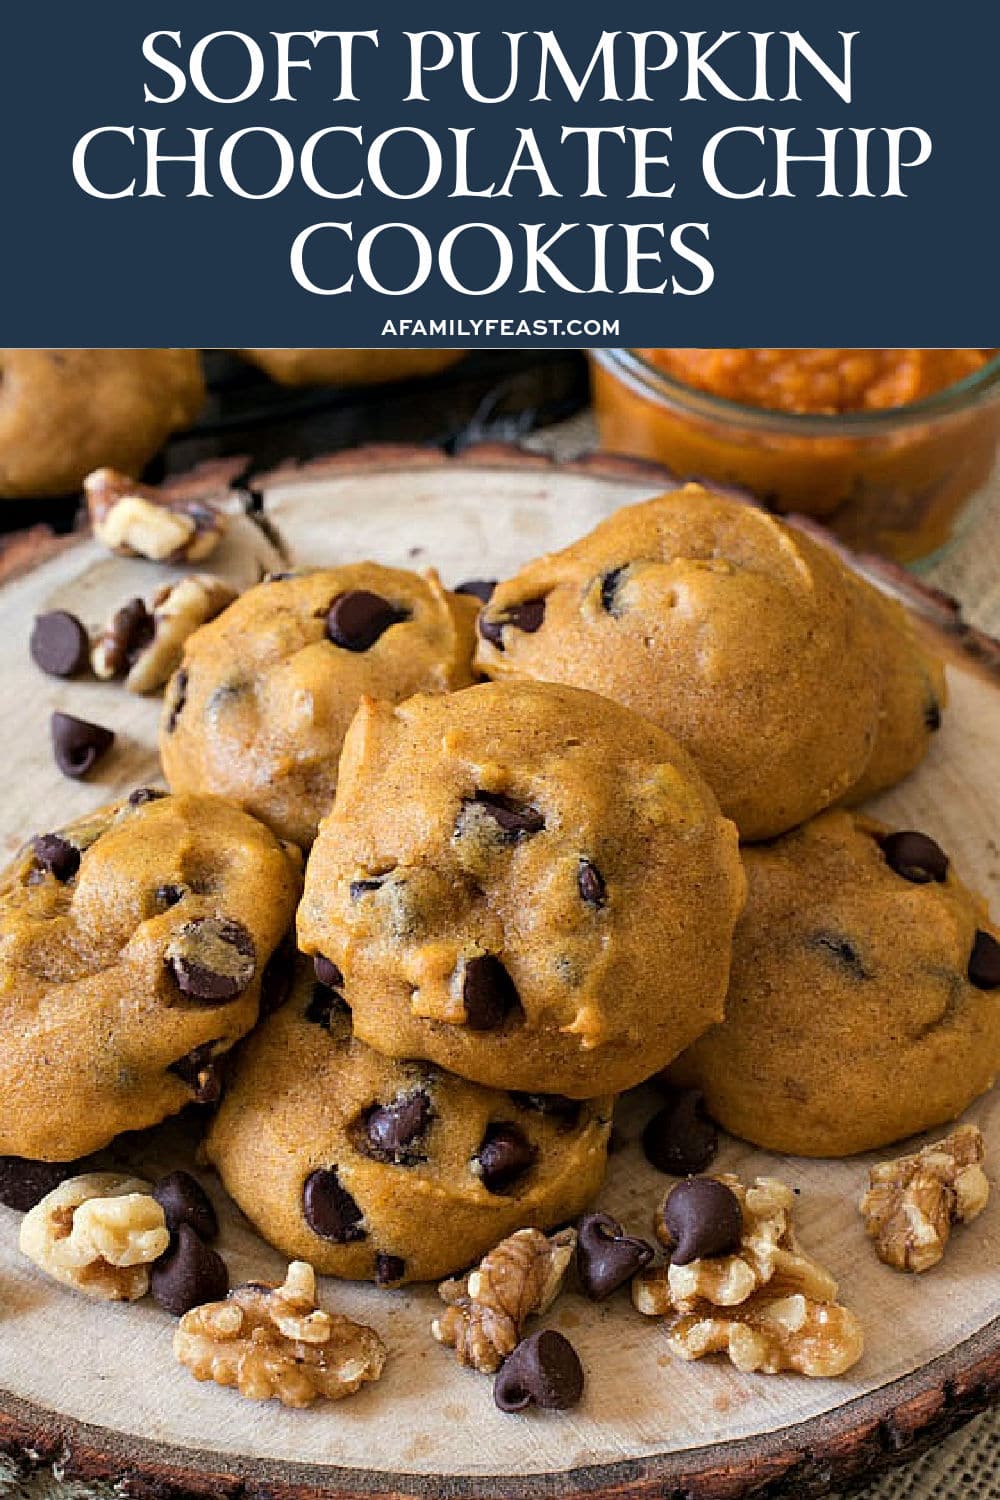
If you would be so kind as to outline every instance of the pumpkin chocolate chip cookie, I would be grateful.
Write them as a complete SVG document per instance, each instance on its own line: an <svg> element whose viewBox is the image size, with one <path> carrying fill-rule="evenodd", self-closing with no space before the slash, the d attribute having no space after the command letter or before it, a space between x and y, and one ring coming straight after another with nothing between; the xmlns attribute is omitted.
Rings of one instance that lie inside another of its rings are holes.
<svg viewBox="0 0 1000 1500"><path fill-rule="evenodd" d="M386 1058L352 1037L350 1013L338 993L313 978L312 966L303 963L292 997L242 1048L205 1147L230 1194L268 1240L289 1256L306 1257L322 1273L392 1285L407 1281L436 1279L469 1265L506 1234L524 1226L548 1227L576 1216L599 1188L605 1168L612 1099L584 1103L546 1095L516 1095L476 1086L423 1063Z"/></svg>
<svg viewBox="0 0 1000 1500"><path fill-rule="evenodd" d="M737 926L725 1022L705 1034L670 1070L675 1081L703 1089L708 1110L726 1129L766 1149L807 1156L840 1156L873 1149L952 1119L992 1084L1000 1068L1000 941L983 902L962 884L943 849L921 832L897 831L843 811L832 811L774 843L744 850L749 887L747 909Z"/></svg>
<svg viewBox="0 0 1000 1500"><path fill-rule="evenodd" d="M364 693L396 701L422 690L443 692L470 683L476 601L446 592L432 571L424 576L367 563L277 577L253 588L186 640L182 662L167 688L160 744L164 772L174 791L208 791L227 798L263 820L281 836L307 847L333 798L343 735Z"/></svg>
<svg viewBox="0 0 1000 1500"><path fill-rule="evenodd" d="M215 1060L251 1028L257 1018L267 964L292 920L300 888L300 857L254 819L214 797L161 795L145 789L70 826L34 838L0 877L0 1089L6 1102L0 1118L0 1154L38 1161L72 1161L103 1146L119 1133L152 1125L192 1102L217 1096Z"/></svg>
<svg viewBox="0 0 1000 1500"><path fill-rule="evenodd" d="M753 505L691 484L645 503L620 510L564 551L539 558L498 588L480 615L477 666L491 678L528 677L587 687L628 706L673 734L691 755L745 840L771 837L796 825L856 789L877 754L872 786L909 771L923 753L930 730L929 703L942 701L899 612L873 604L871 591L832 552ZM921 690L909 690L910 659ZM882 664L891 657L892 690Z"/></svg>
<svg viewBox="0 0 1000 1500"><path fill-rule="evenodd" d="M336 802L312 850L298 922L300 947L339 968L359 1039L394 1057L423 1057L484 1085L587 1098L629 1087L663 1066L722 1014L733 926L745 893L735 831L687 754L657 726L594 694L550 684L514 681L480 685L449 696L419 695L398 706L365 699L345 739Z"/></svg>

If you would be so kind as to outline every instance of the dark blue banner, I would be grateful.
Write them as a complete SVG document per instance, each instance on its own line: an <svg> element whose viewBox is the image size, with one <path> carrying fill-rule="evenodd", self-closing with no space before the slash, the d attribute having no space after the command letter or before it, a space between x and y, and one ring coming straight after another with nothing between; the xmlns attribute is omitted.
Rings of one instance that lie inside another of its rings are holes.
<svg viewBox="0 0 1000 1500"><path fill-rule="evenodd" d="M93 0L83 5L50 2L4 7L2 68L3 342L8 345L674 345L1000 345L995 269L998 7L973 0L943 6L920 0L758 0L753 5L695 0L627 0L607 9L555 0L483 8L444 0L405 5L363 0Z"/></svg>

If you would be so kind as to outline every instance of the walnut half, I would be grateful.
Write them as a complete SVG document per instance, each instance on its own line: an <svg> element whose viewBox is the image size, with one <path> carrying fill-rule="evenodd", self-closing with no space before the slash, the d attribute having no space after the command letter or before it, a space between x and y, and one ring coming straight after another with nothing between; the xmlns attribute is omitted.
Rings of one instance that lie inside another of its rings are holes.
<svg viewBox="0 0 1000 1500"><path fill-rule="evenodd" d="M283 1286L275 1287L253 1282L234 1289L225 1300L196 1307L182 1316L173 1341L175 1357L199 1380L236 1388L241 1396L259 1401L276 1398L289 1407L305 1407L318 1397L334 1400L353 1394L363 1383L379 1379L387 1351L373 1329L317 1307L315 1273L307 1262L290 1263Z"/></svg>
<svg viewBox="0 0 1000 1500"><path fill-rule="evenodd" d="M19 1243L21 1252L53 1278L90 1296L107 1300L136 1300L148 1292L151 1264L169 1247L169 1236L162 1208L151 1196L150 1183L119 1174L93 1173L68 1179L42 1199L22 1220Z"/></svg>
<svg viewBox="0 0 1000 1500"><path fill-rule="evenodd" d="M226 528L226 515L207 502L175 498L144 485L113 469L101 468L88 475L83 482L89 518L95 538L112 551L123 555L138 556L161 562L201 562L215 550Z"/></svg>
<svg viewBox="0 0 1000 1500"><path fill-rule="evenodd" d="M438 1342L455 1348L458 1362L487 1373L494 1373L519 1342L528 1317L543 1313L556 1298L575 1248L577 1231L568 1228L549 1237L537 1229L525 1228L502 1240L466 1277L446 1280L439 1287L439 1295L448 1307L432 1324L432 1334Z"/></svg>
<svg viewBox="0 0 1000 1500"><path fill-rule="evenodd" d="M868 1235L874 1240L877 1256L893 1268L920 1273L937 1264L943 1257L953 1224L971 1222L985 1209L990 1185L981 1165L984 1155L983 1135L975 1125L964 1125L944 1139L912 1155L877 1164L869 1171L869 1186L859 1205Z"/></svg>
<svg viewBox="0 0 1000 1500"><path fill-rule="evenodd" d="M726 1353L737 1370L776 1373L787 1370L815 1377L839 1376L856 1363L863 1351L863 1335L855 1315L836 1302L837 1283L827 1270L798 1249L792 1227L793 1191L775 1178L757 1178L750 1187L729 1173L718 1177L738 1198L744 1219L740 1247L732 1254L693 1260L685 1265L666 1265L642 1271L632 1283L633 1303L641 1313L666 1319L671 1350L689 1361L717 1352ZM669 1243L660 1215L656 1223L658 1237Z"/></svg>

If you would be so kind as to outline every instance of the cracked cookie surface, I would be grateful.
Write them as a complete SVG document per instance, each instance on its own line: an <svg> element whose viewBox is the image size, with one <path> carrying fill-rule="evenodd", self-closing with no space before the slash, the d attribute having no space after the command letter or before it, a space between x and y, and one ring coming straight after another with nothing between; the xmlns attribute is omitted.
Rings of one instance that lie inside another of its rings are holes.
<svg viewBox="0 0 1000 1500"><path fill-rule="evenodd" d="M210 1099L216 1087L213 1058L227 1051L256 1022L266 965L292 920L301 885L300 857L254 819L213 797L156 795L145 790L56 832L35 837L0 877L0 1088L6 1101L0 1122L0 1154L45 1160L72 1161L101 1147L122 1131L141 1129L177 1112L195 1098Z"/></svg>
<svg viewBox="0 0 1000 1500"><path fill-rule="evenodd" d="M1000 1066L1000 946L984 902L962 884L943 849L921 833L891 830L861 816L835 810L770 845L744 849L749 888L746 911L737 926L725 1022L704 1035L671 1070L673 1080L702 1088L709 1114L727 1129L765 1149L809 1156L841 1156L876 1148L952 1119L992 1084Z"/></svg>
<svg viewBox="0 0 1000 1500"><path fill-rule="evenodd" d="M307 847L334 798L339 754L346 729L364 693L396 702L418 691L448 691L470 683L475 601L446 592L432 571L423 576L368 562L272 578L253 588L186 640L181 665L168 685L159 742L165 775L174 791L208 791L227 798L263 820L281 836Z"/></svg>
<svg viewBox="0 0 1000 1500"><path fill-rule="evenodd" d="M230 1194L267 1239L287 1254L308 1259L322 1273L395 1285L405 1281L436 1279L466 1267L510 1232L526 1225L548 1227L576 1216L596 1192L604 1174L612 1099L581 1103L545 1096L528 1098L474 1085L423 1063L387 1058L351 1037L350 1012L334 991L312 979L312 966L303 964L291 998L242 1048L205 1148Z"/></svg>
<svg viewBox="0 0 1000 1500"><path fill-rule="evenodd" d="M745 892L735 832L686 753L664 731L597 695L551 684L506 682L480 685L447 697L418 696L399 706L365 701L346 738L336 803L312 850L298 922L300 947L339 966L358 1037L394 1057L421 1057L489 1086L589 1097L626 1088L655 1072L722 1014L733 925Z"/></svg>
<svg viewBox="0 0 1000 1500"><path fill-rule="evenodd" d="M922 756L944 697L939 670L925 658L895 604L883 603L828 550L755 506L693 484L641 504L621 509L567 549L535 560L498 587L480 616L476 666L493 679L522 676L591 688L642 714L675 736L692 756L744 839L768 838L794 826L846 796L872 766L864 794L905 774Z"/></svg>

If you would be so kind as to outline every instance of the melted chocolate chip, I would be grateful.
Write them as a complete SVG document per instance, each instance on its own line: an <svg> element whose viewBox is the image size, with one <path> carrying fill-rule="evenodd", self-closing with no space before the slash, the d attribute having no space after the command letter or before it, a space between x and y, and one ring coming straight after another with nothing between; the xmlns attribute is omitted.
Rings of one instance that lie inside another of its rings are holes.
<svg viewBox="0 0 1000 1500"><path fill-rule="evenodd" d="M975 987L984 990L1000 989L1000 943L989 933L982 930L977 930L968 966L968 978Z"/></svg>
<svg viewBox="0 0 1000 1500"><path fill-rule="evenodd" d="M627 1282L641 1269L650 1263L654 1255L653 1247L643 1239L626 1235L620 1223L607 1214L596 1213L585 1216L580 1222L577 1246L577 1268L581 1288L591 1300L602 1301Z"/></svg>
<svg viewBox="0 0 1000 1500"><path fill-rule="evenodd" d="M355 902L363 898L364 896L380 889L382 885L382 879L364 879L350 882L349 890L351 902Z"/></svg>
<svg viewBox="0 0 1000 1500"><path fill-rule="evenodd" d="M879 841L887 863L894 872L912 883L923 884L933 882L942 883L946 880L949 863L947 855L933 839L918 831L897 831L887 835Z"/></svg>
<svg viewBox="0 0 1000 1500"><path fill-rule="evenodd" d="M375 1258L375 1284L381 1288L392 1288L398 1286L403 1280L406 1270L405 1260L401 1257L386 1253L378 1252Z"/></svg>
<svg viewBox="0 0 1000 1500"><path fill-rule="evenodd" d="M509 1096L520 1107L556 1119L563 1125L572 1126L578 1122L582 1102L561 1095L537 1093L527 1093L511 1091Z"/></svg>
<svg viewBox="0 0 1000 1500"><path fill-rule="evenodd" d="M68 1178L78 1173L81 1169L79 1163L65 1163L38 1161L16 1156L0 1156L0 1204L21 1212L29 1211L44 1197Z"/></svg>
<svg viewBox="0 0 1000 1500"><path fill-rule="evenodd" d="M581 899L586 903L596 908L601 908L606 904L607 898L606 884L600 870L590 861L582 857L579 862L577 880L578 889Z"/></svg>
<svg viewBox="0 0 1000 1500"><path fill-rule="evenodd" d="M643 1131L642 1144L645 1157L657 1170L677 1176L685 1176L704 1172L713 1159L718 1149L717 1129L705 1112L703 1094L698 1089L670 1089L664 1106L652 1116Z"/></svg>
<svg viewBox="0 0 1000 1500"><path fill-rule="evenodd" d="M215 1210L202 1185L188 1171L176 1170L156 1180L152 1189L152 1196L163 1210L168 1229L173 1233L186 1224L204 1241L212 1241L217 1237L219 1227Z"/></svg>
<svg viewBox="0 0 1000 1500"><path fill-rule="evenodd" d="M399 1165L412 1165L426 1158L413 1148L424 1135L432 1118L431 1099L422 1091L418 1090L408 1094L401 1095L389 1104L374 1104L363 1112L359 1144L366 1154L376 1160Z"/></svg>
<svg viewBox="0 0 1000 1500"><path fill-rule="evenodd" d="M176 905L184 898L186 891L183 886L172 884L165 884L157 887L154 893L154 898L157 906L164 910L168 909Z"/></svg>
<svg viewBox="0 0 1000 1500"><path fill-rule="evenodd" d="M213 1104L221 1098L222 1088L219 1062L214 1055L215 1043L207 1043L196 1047L168 1067L168 1071L176 1075L191 1091L196 1104Z"/></svg>
<svg viewBox="0 0 1000 1500"><path fill-rule="evenodd" d="M545 1327L521 1341L504 1362L494 1380L494 1400L500 1410L510 1413L519 1412L530 1406L555 1410L570 1409L579 1403L584 1390L584 1372L577 1353L567 1338L556 1330Z"/></svg>
<svg viewBox="0 0 1000 1500"><path fill-rule="evenodd" d="M495 1122L487 1127L475 1159L481 1180L488 1191L498 1194L506 1193L514 1182L527 1172L535 1160L535 1150L517 1125L510 1122Z"/></svg>
<svg viewBox="0 0 1000 1500"><path fill-rule="evenodd" d="M113 745L115 738L114 733L103 726L60 712L56 712L51 715L50 728L54 758L60 771L69 778L79 779L87 775L97 762Z"/></svg>
<svg viewBox="0 0 1000 1500"><path fill-rule="evenodd" d="M303 1190L303 1214L308 1225L317 1235L334 1243L343 1244L365 1239L362 1211L348 1192L340 1184L336 1168L314 1170L306 1179Z"/></svg>
<svg viewBox="0 0 1000 1500"><path fill-rule="evenodd" d="M392 626L409 618L407 613L396 608L387 600L377 594L364 590L352 590L338 596L330 607L327 618L327 636L333 644L350 651L360 653L368 650Z"/></svg>
<svg viewBox="0 0 1000 1500"><path fill-rule="evenodd" d="M89 660L89 643L86 630L76 616L66 611L53 611L36 617L30 639L29 648L32 659L47 674L61 678L69 678L82 670Z"/></svg>
<svg viewBox="0 0 1000 1500"><path fill-rule="evenodd" d="M194 1307L222 1300L229 1290L229 1273L223 1258L202 1240L189 1224L183 1222L172 1237L169 1248L153 1265L150 1275L150 1291L157 1304L169 1313L179 1317Z"/></svg>
<svg viewBox="0 0 1000 1500"><path fill-rule="evenodd" d="M466 959L463 986L463 1001L466 1013L466 1023L471 1031L491 1031L499 1029L514 1010L520 1009L520 1000L514 983L501 961L493 955L487 954Z"/></svg>
<svg viewBox="0 0 1000 1500"><path fill-rule="evenodd" d="M621 613L618 603L618 594L621 581L628 570L628 564L624 564L605 573L601 580L601 591L600 595L602 608L614 618L619 618Z"/></svg>
<svg viewBox="0 0 1000 1500"><path fill-rule="evenodd" d="M314 958L314 972L319 983L332 989L341 989L345 981L341 971L338 966L321 954L316 954Z"/></svg>
<svg viewBox="0 0 1000 1500"><path fill-rule="evenodd" d="M32 850L36 864L64 883L71 879L78 871L82 852L59 834L51 833L37 836L32 841Z"/></svg>
<svg viewBox="0 0 1000 1500"><path fill-rule="evenodd" d="M463 799L463 808L477 807L494 822L503 841L511 843L518 842L544 829L545 823L543 815L536 809L528 804L518 802L508 796L479 790L470 798Z"/></svg>
<svg viewBox="0 0 1000 1500"><path fill-rule="evenodd" d="M471 579L459 583L453 591L458 594L470 595L478 599L484 604L489 602L497 586L497 580Z"/></svg>
<svg viewBox="0 0 1000 1500"><path fill-rule="evenodd" d="M672 1245L671 1262L678 1265L688 1264L693 1260L732 1253L740 1246L742 1232L742 1210L738 1199L726 1185L710 1177L690 1177L673 1188L667 1196L662 1211L662 1225Z"/></svg>
<svg viewBox="0 0 1000 1500"><path fill-rule="evenodd" d="M186 702L189 679L187 671L182 668L173 677L167 691L167 701L169 705L165 723L165 732L169 734L174 732Z"/></svg>
<svg viewBox="0 0 1000 1500"><path fill-rule="evenodd" d="M539 598L508 607L496 616L491 618L484 612L479 615L478 626L481 637L499 650L504 651L503 628L509 626L529 634L537 632L543 623L545 614L545 598Z"/></svg>
<svg viewBox="0 0 1000 1500"><path fill-rule="evenodd" d="M253 980L256 970L256 953L252 936L242 923L227 918L205 917L188 922L172 934L165 951L165 961L181 993L201 1005L211 1006L227 1004L243 993Z"/></svg>

